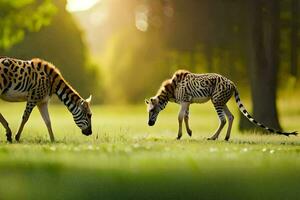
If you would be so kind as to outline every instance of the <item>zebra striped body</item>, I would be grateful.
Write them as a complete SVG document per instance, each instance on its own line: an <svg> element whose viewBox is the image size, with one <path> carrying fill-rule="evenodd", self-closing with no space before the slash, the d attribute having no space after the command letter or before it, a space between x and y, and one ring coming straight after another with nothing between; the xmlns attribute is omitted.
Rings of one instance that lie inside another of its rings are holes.
<svg viewBox="0 0 300 200"><path fill-rule="evenodd" d="M51 124L48 112L48 103L52 94L56 94L62 102L66 105L73 116L75 122L82 130L83 134L88 135L92 134L91 127L91 111L89 105L90 99L84 100L64 79L57 68L50 63L39 59L34 59L27 61L12 58L2 57L0 60L0 98L6 101L14 102L25 101L27 102L25 111L24 112L21 125L16 136L17 141L19 140L23 128L29 117L32 110L35 106L38 106L40 112L47 126L51 141L54 141L54 136L52 132ZM7 140L11 142L11 132L6 121L0 113L0 121L6 129L7 133Z"/></svg>
<svg viewBox="0 0 300 200"><path fill-rule="evenodd" d="M169 101L177 103L181 105L181 109L178 116L179 126L178 135L177 139L180 139L182 135L182 120L184 119L187 131L190 136L193 134L189 126L189 106L193 103L203 103L211 99L220 120L219 126L214 135L210 139L217 139L226 122L226 116L229 122L229 124L225 140L229 140L232 125L234 117L226 105L229 99L234 95L239 108L242 113L253 123L271 132L279 134L288 135L292 134L296 136L297 132L290 132L292 133L278 131L267 127L253 119L249 114L241 102L236 87L232 81L218 74L213 73L201 74L196 74L183 70L179 70L174 73L172 78L165 81L155 96L145 102L148 105L149 119L148 123L150 126L154 125L160 111L164 109Z"/></svg>

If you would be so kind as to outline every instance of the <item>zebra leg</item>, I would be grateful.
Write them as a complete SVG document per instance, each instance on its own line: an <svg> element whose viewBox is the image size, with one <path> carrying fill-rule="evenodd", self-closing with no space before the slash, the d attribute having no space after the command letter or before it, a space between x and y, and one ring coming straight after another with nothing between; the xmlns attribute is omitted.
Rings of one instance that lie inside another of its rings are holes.
<svg viewBox="0 0 300 200"><path fill-rule="evenodd" d="M40 113L43 119L45 124L46 124L50 138L51 142L54 142L55 140L54 135L52 130L51 121L49 116L48 107L48 102L44 102L42 103L37 105Z"/></svg>
<svg viewBox="0 0 300 200"><path fill-rule="evenodd" d="M229 123L225 139L227 141L229 140L232 126L234 118L233 114L232 114L226 105L224 107L224 111L228 119Z"/></svg>
<svg viewBox="0 0 300 200"><path fill-rule="evenodd" d="M1 113L0 114L0 121L3 126L6 130L6 133L7 141L11 143L12 141L12 137L11 139L12 134L11 129L9 127L8 123L5 119Z"/></svg>
<svg viewBox="0 0 300 200"><path fill-rule="evenodd" d="M185 115L187 108L188 110L189 104L190 103L184 102L182 103L181 104L181 108L178 116L178 120L179 126L177 140L179 140L182 136L182 122Z"/></svg>
<svg viewBox="0 0 300 200"><path fill-rule="evenodd" d="M185 113L184 120L186 126L186 130L189 136L191 137L192 135L192 131L189 126L189 105Z"/></svg>
<svg viewBox="0 0 300 200"><path fill-rule="evenodd" d="M19 141L22 131L24 127L24 126L28 120L33 108L35 107L36 103L37 102L27 102L25 111L24 111L21 124L15 137L16 141Z"/></svg>
<svg viewBox="0 0 300 200"><path fill-rule="evenodd" d="M220 121L219 126L215 133L214 134L214 135L207 139L209 140L213 140L217 139L221 131L226 123L226 120L223 108L223 106L215 106L215 108L216 110Z"/></svg>

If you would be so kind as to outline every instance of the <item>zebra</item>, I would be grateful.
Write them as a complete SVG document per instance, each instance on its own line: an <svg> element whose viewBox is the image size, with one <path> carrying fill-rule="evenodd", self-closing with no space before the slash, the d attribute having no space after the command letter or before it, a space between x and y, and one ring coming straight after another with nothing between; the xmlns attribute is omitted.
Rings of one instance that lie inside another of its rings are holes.
<svg viewBox="0 0 300 200"><path fill-rule="evenodd" d="M55 93L58 97L66 106L71 113L77 126L81 129L83 134L88 136L92 134L92 128L91 121L92 113L90 108L90 104L92 96L85 100L70 85L63 77L58 69L52 64L39 58L35 58L30 60L23 60L6 57L0 57L0 99L10 102L22 102L26 101L26 108L23 114L22 121L15 137L15 141L19 141L21 136L22 131L34 107L37 106L42 117L47 127L51 142L54 142L55 140L51 125L51 122L48 111L48 104L51 96ZM0 121L6 130L7 141L12 143L12 133L8 123L0 112Z"/></svg>
<svg viewBox="0 0 300 200"><path fill-rule="evenodd" d="M226 123L226 116L229 122L225 140L228 141L230 137L234 117L228 108L226 104L232 96L234 94L237 105L242 113L250 122L270 132L287 136L292 135L297 135L297 131L291 132L284 132L272 129L258 122L250 115L241 102L237 88L232 81L221 75L214 73L197 74L184 70L177 70L171 78L163 82L160 88L155 96L144 100L147 106L147 110L149 114L148 125L152 127L155 123L159 113L161 111L165 108L168 102L175 102L181 106L178 116L178 120L179 126L177 139L179 140L182 136L182 121L184 120L186 126L186 130L189 136L192 136L192 131L189 125L189 108L191 103L204 103L210 100L213 104L219 118L219 126L213 135L207 139L211 140L215 140L218 138L221 131Z"/></svg>

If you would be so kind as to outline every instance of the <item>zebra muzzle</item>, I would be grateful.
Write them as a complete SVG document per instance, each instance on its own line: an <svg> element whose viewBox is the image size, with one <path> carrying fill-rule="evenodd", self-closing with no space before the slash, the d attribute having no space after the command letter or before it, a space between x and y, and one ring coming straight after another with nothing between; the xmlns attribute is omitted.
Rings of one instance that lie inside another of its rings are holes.
<svg viewBox="0 0 300 200"><path fill-rule="evenodd" d="M149 126L153 126L155 123L155 121L151 120L149 120L148 123Z"/></svg>
<svg viewBox="0 0 300 200"><path fill-rule="evenodd" d="M92 134L92 130L90 125L89 127L83 130L82 131L83 134L87 136L91 135Z"/></svg>

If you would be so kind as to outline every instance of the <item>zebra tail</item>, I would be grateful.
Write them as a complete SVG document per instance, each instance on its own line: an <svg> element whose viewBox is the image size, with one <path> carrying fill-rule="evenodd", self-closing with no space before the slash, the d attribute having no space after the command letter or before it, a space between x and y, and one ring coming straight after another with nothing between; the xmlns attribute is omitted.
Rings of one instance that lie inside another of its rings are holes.
<svg viewBox="0 0 300 200"><path fill-rule="evenodd" d="M236 88L234 93L236 102L239 108L239 109L244 116L251 122L257 126L258 126L272 133L280 134L283 135L287 136L292 135L296 135L298 134L297 131L289 132L284 132L277 130L275 130L264 125L256 121L248 112L242 103L240 99L239 94Z"/></svg>

